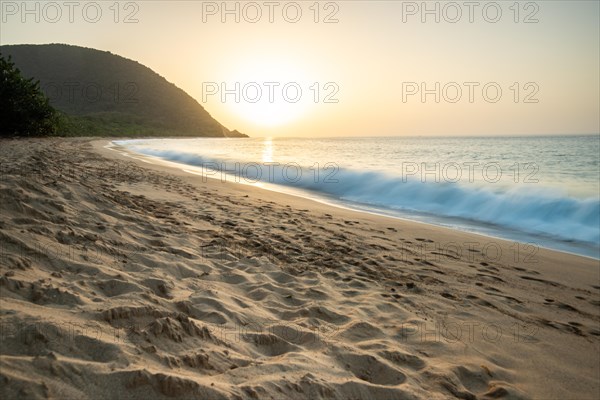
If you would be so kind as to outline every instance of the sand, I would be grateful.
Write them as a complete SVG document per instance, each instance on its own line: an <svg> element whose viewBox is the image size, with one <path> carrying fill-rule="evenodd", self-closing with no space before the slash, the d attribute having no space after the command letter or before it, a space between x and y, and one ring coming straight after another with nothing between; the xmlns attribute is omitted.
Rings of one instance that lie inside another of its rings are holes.
<svg viewBox="0 0 600 400"><path fill-rule="evenodd" d="M107 141L80 139L1 140L0 277L0 397L4 399L29 398L80 399L464 399L487 398L518 399L598 399L600 392L600 284L599 261L424 224L360 213L246 185L204 179L164 165L154 165L105 148Z"/></svg>

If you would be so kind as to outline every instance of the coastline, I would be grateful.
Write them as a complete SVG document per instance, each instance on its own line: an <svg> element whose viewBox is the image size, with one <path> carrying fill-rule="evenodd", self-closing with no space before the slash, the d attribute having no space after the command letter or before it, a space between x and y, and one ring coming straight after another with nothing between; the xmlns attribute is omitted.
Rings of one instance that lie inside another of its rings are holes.
<svg viewBox="0 0 600 400"><path fill-rule="evenodd" d="M205 152L196 153L193 148L202 145L202 139L192 139L185 147L177 146L177 140L167 140L163 145L148 145L144 139L136 145L136 140L115 141L110 145L140 159L180 169L190 173L236 183L244 184L301 197L342 208L404 220L409 220L514 242L528 243L534 246L600 260L600 245L597 241L598 227L591 222L598 211L588 204L582 203L577 207L574 203L592 198L541 195L542 191L552 192L552 184L534 195L529 180L523 187L522 198L507 187L494 194L489 188L458 186L455 192L447 186L431 184L424 187L406 179L404 161L399 161L397 170L402 171L400 177L377 170L361 170L339 166L333 172L338 185L326 183L321 173L319 179L313 175L312 168L300 170L301 174L293 182L283 177L287 170L271 166L269 162L237 159L227 155L227 147L223 141L218 141L216 157L214 144L209 141ZM297 175L296 162L284 157L273 165L292 165ZM312 162L304 156L296 160L305 166ZM218 165L221 170L210 170L203 165ZM371 189L368 193L360 189L366 182ZM265 151L272 151L270 142L264 142ZM563 215L565 206L570 212L570 219ZM434 182L445 181L444 177L436 176ZM317 150L317 157L323 157L319 150L310 148L306 151ZM241 145L234 141L231 147L237 149ZM426 183L426 176L420 175L420 180ZM415 160L411 159L407 165L414 166ZM502 175L510 176L510 171L503 171ZM253 178L254 173L249 171L255 171L260 178ZM416 199L408 194L414 191ZM521 210L532 209L528 214ZM242 145L241 149L254 147ZM541 202L541 207L531 207ZM521 179L515 174L515 182ZM307 181L303 176L310 176Z"/></svg>
<svg viewBox="0 0 600 400"><path fill-rule="evenodd" d="M168 170L176 170L184 173L184 176L195 176L204 183L215 184L240 185L252 187L260 191L269 191L282 195L305 200L311 203L317 203L337 209L359 214L371 215L375 217L396 220L411 224L420 224L469 236L473 235L477 238L476 242L503 242L505 246L529 245L533 243L474 231L460 229L423 220L413 219L406 217L365 209L354 208L350 205L346 205L315 196L307 196L300 190L271 183L267 183L262 186L244 182L243 178L238 180L241 182L231 182L236 177L226 176L227 181L222 181L216 178L198 172L196 167L134 152L121 145L113 144L113 140L99 140L93 144L95 149L110 158L110 154L103 151L108 150L123 155L123 160L139 161L146 165L150 164L164 167ZM533 242L535 249L529 248L529 256L542 250L580 257L588 258L594 261L599 261L598 257L589 255L585 252L581 253L554 248ZM518 236L525 237L524 233ZM490 254L490 258L496 257ZM514 257L519 257L516 253Z"/></svg>
<svg viewBox="0 0 600 400"><path fill-rule="evenodd" d="M105 148L108 140L82 139L42 139L3 142L2 159L10 169L3 172L2 239L4 243L1 285L3 339L0 376L4 381L0 394L32 398L106 395L116 398L314 398L521 398L595 398L600 388L599 272L597 260L552 250L524 248L517 243L422 223L349 210L299 197L245 185L194 176L176 168L143 161ZM69 320L94 327L95 332L119 331L119 337L66 330ZM51 257L33 245L44 240L59 250ZM57 321L65 322L54 333L54 341L47 328ZM118 257L90 257L89 248ZM227 335L223 328L242 328L243 334ZM40 174L34 179L25 172L35 164Z"/></svg>

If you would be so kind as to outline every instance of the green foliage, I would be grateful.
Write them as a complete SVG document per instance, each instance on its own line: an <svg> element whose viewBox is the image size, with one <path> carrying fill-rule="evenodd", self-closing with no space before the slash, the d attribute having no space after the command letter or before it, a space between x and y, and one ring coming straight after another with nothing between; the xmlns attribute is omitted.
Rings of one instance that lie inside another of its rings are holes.
<svg viewBox="0 0 600 400"><path fill-rule="evenodd" d="M60 135L71 136L189 136L200 137L245 136L236 131L227 130L217 121L191 96L150 69L139 63L104 51L61 44L42 45L14 45L0 46L0 51L11 56L25 77L34 77L40 80L40 89L48 96L51 105L61 112Z"/></svg>
<svg viewBox="0 0 600 400"><path fill-rule="evenodd" d="M40 83L32 78L28 79L24 78L11 60L10 55L6 60L0 52L0 136L4 137L13 136L44 136L56 134L59 128L60 119L58 114L49 103L49 99L40 91Z"/></svg>

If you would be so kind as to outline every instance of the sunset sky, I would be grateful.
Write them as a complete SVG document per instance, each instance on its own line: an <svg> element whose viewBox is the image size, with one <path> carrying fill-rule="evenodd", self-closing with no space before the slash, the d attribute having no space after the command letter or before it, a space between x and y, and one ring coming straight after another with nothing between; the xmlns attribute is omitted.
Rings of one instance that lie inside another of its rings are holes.
<svg viewBox="0 0 600 400"><path fill-rule="evenodd" d="M228 10L239 9L239 23L234 14L223 14L223 2L181 1L153 1L121 2L117 13L112 1L94 3L82 2L72 10L73 23L69 22L69 9L59 0L60 16L43 2L27 2L31 14L23 13L21 2L1 1L0 44L65 43L109 51L144 64L192 95L219 121L231 129L237 129L252 136L346 136L427 135L571 134L600 132L599 1L554 1L520 2L516 8L513 1L479 2L471 9L462 2L427 2L429 10L439 9L439 23L435 14L423 14L422 2L381 1L291 2L227 2ZM231 93L221 99L222 86L234 91L239 82L239 103ZM422 82L431 93L421 98ZM269 86L273 91L273 104L269 100ZM257 86L262 90L260 99L252 103L258 97ZM436 81L440 102L436 103ZM103 14L97 17L97 5ZM283 88L287 84L287 101Z"/></svg>

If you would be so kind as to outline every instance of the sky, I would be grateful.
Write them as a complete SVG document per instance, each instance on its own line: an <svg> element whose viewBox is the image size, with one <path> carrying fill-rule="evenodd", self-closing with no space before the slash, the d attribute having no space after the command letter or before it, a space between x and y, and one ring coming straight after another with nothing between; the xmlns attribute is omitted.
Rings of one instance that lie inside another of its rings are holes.
<svg viewBox="0 0 600 400"><path fill-rule="evenodd" d="M416 1L225 1L165 1L29 2L1 0L0 5L0 44L23 44L65 43L104 50L141 62L189 93L225 126L255 136L386 136L587 134L600 132L600 1Z"/></svg>

